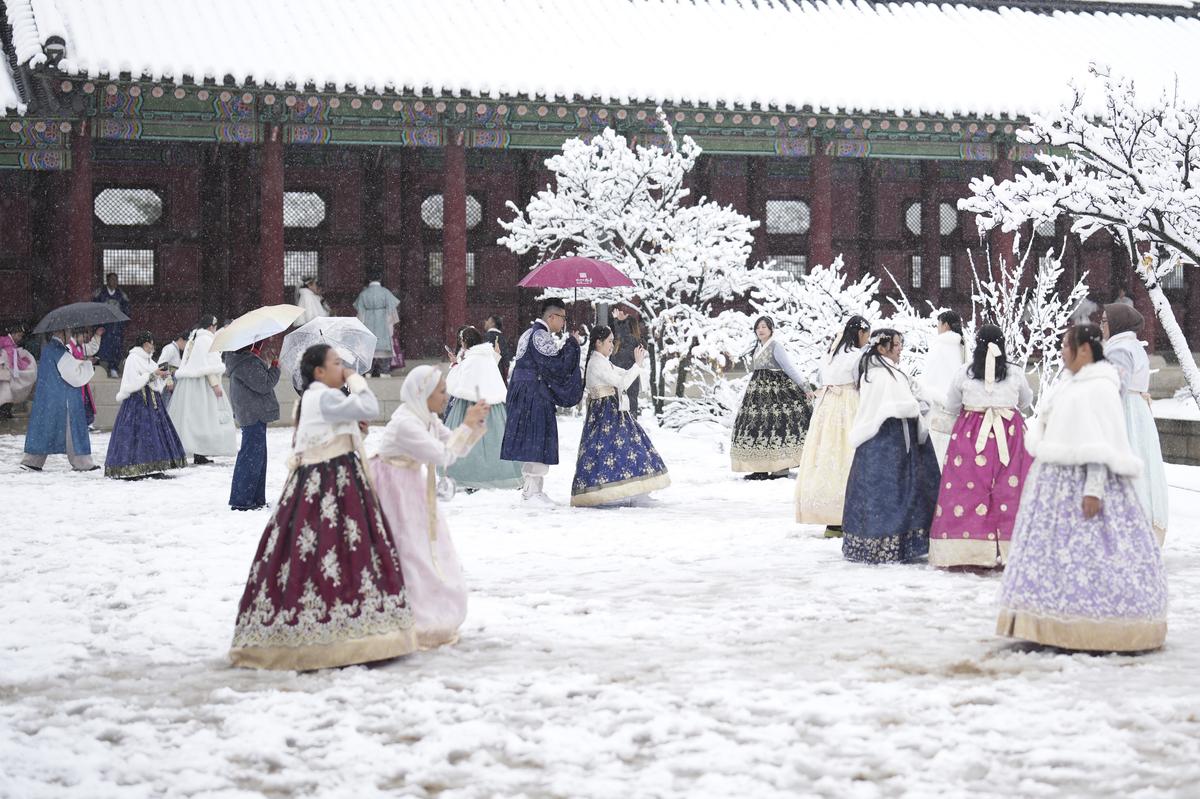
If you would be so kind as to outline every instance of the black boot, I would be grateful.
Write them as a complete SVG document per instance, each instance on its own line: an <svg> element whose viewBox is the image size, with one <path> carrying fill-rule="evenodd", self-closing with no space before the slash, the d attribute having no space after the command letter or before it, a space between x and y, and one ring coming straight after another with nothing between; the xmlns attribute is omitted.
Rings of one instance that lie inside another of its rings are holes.
<svg viewBox="0 0 1200 799"><path fill-rule="evenodd" d="M193 456L193 465L204 465L212 463L212 461L206 457L198 454Z"/></svg>
<svg viewBox="0 0 1200 799"><path fill-rule="evenodd" d="M7 403L0 406L0 419L13 419L12 405Z"/></svg>

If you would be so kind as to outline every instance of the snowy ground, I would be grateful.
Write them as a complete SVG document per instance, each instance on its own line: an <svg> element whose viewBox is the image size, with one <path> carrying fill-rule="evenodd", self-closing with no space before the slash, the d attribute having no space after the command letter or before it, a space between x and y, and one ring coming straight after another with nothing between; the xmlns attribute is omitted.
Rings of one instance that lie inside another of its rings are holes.
<svg viewBox="0 0 1200 799"><path fill-rule="evenodd" d="M1172 523L1166 550L1173 594L1167 648L1141 657L1070 655L1009 643L992 635L997 579L910 566L868 567L843 562L838 545L792 523L791 480L748 484L730 474L715 439L653 432L676 481L653 509L523 511L513 492L459 496L448 510L474 592L460 644L381 665L299 675L232 670L225 659L237 601L267 513L237 514L225 510L231 463L190 469L174 480L116 484L97 475L17 472L20 437L0 437L0 504L4 509L0 574L0 797L512 796L557 797L1196 796L1200 766L1200 468L1170 467ZM272 430L271 498L280 491L288 430ZM563 423L564 463L573 463L578 421ZM554 469L548 488L566 498L570 466ZM92 441L103 454L107 435Z"/></svg>
<svg viewBox="0 0 1200 799"><path fill-rule="evenodd" d="M1153 415L1160 418L1179 419L1184 419L1200 421L1200 409L1191 398L1168 398L1153 401Z"/></svg>

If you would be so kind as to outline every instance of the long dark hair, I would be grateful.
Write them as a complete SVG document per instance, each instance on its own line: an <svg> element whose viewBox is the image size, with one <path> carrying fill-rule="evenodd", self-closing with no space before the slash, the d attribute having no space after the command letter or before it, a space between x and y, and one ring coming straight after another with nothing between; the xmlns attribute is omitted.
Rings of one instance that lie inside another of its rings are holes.
<svg viewBox="0 0 1200 799"><path fill-rule="evenodd" d="M153 335L150 331L144 330L137 333L133 340L134 347L142 347L147 343L153 343L154 339Z"/></svg>
<svg viewBox="0 0 1200 799"><path fill-rule="evenodd" d="M752 331L755 337L754 342L749 350L744 357L749 357L754 355L760 342L757 337L757 329L760 323L766 323L773 336L775 329L775 325L772 319L766 315L761 315L755 321L752 327Z"/></svg>
<svg viewBox="0 0 1200 799"><path fill-rule="evenodd" d="M961 316L956 312L952 310L945 310L938 314L937 321L948 325L951 331L957 333L960 337L964 336L962 321Z"/></svg>
<svg viewBox="0 0 1200 799"><path fill-rule="evenodd" d="M590 364L590 359L596 348L597 343L607 339L614 334L612 329L607 326L601 325L597 325L591 328L589 337L587 357L585 363L584 373L586 377L587 366Z"/></svg>
<svg viewBox="0 0 1200 799"><path fill-rule="evenodd" d="M1007 358L1004 334L1001 328L993 324L983 324L977 330L975 336L975 346L972 363L969 368L969 374L972 378L982 380L985 376L987 353L989 344L996 344L1000 350L1000 355L996 358L995 369L995 377L998 382L1002 382L1007 376Z"/></svg>
<svg viewBox="0 0 1200 799"><path fill-rule="evenodd" d="M873 366L877 365L886 367L894 380L896 369L892 362L882 354L883 350L890 349L893 343L898 339L902 341L904 336L896 329L884 328L873 332L866 351L862 355L859 362L856 386L860 387L864 381L870 382L866 376L869 369Z"/></svg>
<svg viewBox="0 0 1200 799"><path fill-rule="evenodd" d="M830 351L831 355L840 352L848 353L858 348L858 332L870 330L868 321L862 315L853 315L846 322L840 337Z"/></svg>
<svg viewBox="0 0 1200 799"><path fill-rule="evenodd" d="M315 369L324 365L328 353L331 348L330 344L318 343L307 348L301 358L299 369L301 379L300 396L297 402L295 422L298 426L304 395L315 379Z"/></svg>
<svg viewBox="0 0 1200 799"><path fill-rule="evenodd" d="M218 321L216 317L210 314L202 316L196 326L195 330L206 329L209 327L218 325Z"/></svg>
<svg viewBox="0 0 1200 799"><path fill-rule="evenodd" d="M1072 326L1066 333L1067 341L1073 350L1077 350L1082 346L1086 345L1090 347L1094 362L1105 361L1102 332L1099 326L1091 323L1085 323Z"/></svg>

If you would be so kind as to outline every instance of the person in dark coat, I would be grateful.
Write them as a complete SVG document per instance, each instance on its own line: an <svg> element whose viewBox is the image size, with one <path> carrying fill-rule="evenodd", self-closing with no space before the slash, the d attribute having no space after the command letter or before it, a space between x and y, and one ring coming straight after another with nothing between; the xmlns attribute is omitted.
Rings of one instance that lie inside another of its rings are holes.
<svg viewBox="0 0 1200 799"><path fill-rule="evenodd" d="M96 356L97 361L107 369L110 378L117 380L120 376L118 370L125 352L123 345L123 336L126 322L113 322L105 327ZM109 272L106 276L106 284L96 291L93 297L94 302L107 304L127 316L130 312L130 303L127 296L118 284L118 274Z"/></svg>
<svg viewBox="0 0 1200 799"><path fill-rule="evenodd" d="M502 330L502 318L494 314L484 320L484 335L487 342L496 348L500 355L498 366L501 375L507 386L512 353L510 345Z"/></svg>
<svg viewBox="0 0 1200 799"><path fill-rule="evenodd" d="M559 461L556 406L570 407L580 403L584 387L580 366L580 342L576 336L568 336L560 350L554 336L564 330L567 316L565 306L560 300L550 299L543 302L541 315L520 338L515 353L506 402L508 416L501 452L502 460L521 462L524 480L523 498L553 505L543 490L543 480L549 469Z"/></svg>
<svg viewBox="0 0 1200 799"><path fill-rule="evenodd" d="M281 375L278 360L273 358L269 367L261 354L261 343L225 353L224 360L229 381L229 394L235 421L241 430L241 443L234 468L229 505L233 510L253 510L266 506L265 489L267 461L266 429L268 424L280 418L280 407L274 391Z"/></svg>
<svg viewBox="0 0 1200 799"><path fill-rule="evenodd" d="M612 312L611 328L616 340L616 347L609 360L613 366L624 369L632 368L635 364L634 354L638 347L644 347L645 341L636 307L630 303L622 302L613 307ZM640 375L626 390L629 400L629 411L636 420L639 414Z"/></svg>

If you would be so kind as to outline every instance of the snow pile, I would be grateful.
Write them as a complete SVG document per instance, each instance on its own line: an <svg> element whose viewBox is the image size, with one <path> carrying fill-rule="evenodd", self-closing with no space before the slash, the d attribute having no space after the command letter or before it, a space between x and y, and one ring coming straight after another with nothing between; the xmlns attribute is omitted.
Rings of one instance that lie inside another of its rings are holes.
<svg viewBox="0 0 1200 799"><path fill-rule="evenodd" d="M1189 796L1200 780L1200 538L1200 468L1169 467L1173 517L1165 551L1173 595L1166 649L1141 657L1070 655L1013 644L993 636L998 579L915 566L863 566L842 561L838 544L792 522L792 481L747 482L730 473L711 436L689 437L650 428L674 479L652 509L527 511L512 491L461 495L446 506L473 592L460 644L381 665L300 675L232 670L225 659L238 602L267 514L226 511L232 459L185 471L175 480L122 483L57 471L36 475L16 471L22 439L0 435L0 498L5 508L0 579L0 796L28 799L326 797L723 797ZM547 480L551 495L566 499L580 421L562 419L563 464ZM288 429L270 430L269 497L274 502L282 485ZM93 436L94 450L103 455L108 436Z"/></svg>
<svg viewBox="0 0 1200 799"><path fill-rule="evenodd" d="M16 21L37 20L32 42L44 42L51 27L68 30L66 71L95 77L127 71L155 79L222 79L227 73L240 82L326 86L369 92L425 90L481 96L582 97L614 102L655 102L818 109L968 116L1025 116L1052 108L1066 98L1065 83L1094 60L1105 60L1148 86L1163 87L1178 77L1185 92L1200 93L1200 62L1191 55L1200 33L1200 20L1189 10L1175 15L1058 11L1046 14L1018 8L925 3L690 0L346 0L216 0L163 3L150 0L18 0L7 4ZM1020 56L993 63L988 58L1007 51L1019 41ZM1003 79L980 81L981 68L998 68ZM20 47L21 61L39 57Z"/></svg>

